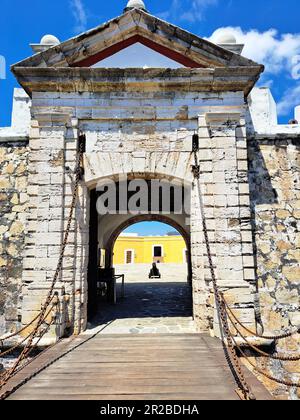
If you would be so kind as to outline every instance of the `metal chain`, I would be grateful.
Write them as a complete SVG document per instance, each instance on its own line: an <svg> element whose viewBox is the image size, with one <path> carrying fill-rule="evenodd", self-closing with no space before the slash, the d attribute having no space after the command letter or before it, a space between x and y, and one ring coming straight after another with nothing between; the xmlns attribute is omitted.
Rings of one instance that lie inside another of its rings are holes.
<svg viewBox="0 0 300 420"><path fill-rule="evenodd" d="M23 368L23 366L20 367L21 362L26 358L27 358L33 349L36 348L41 339L49 329L52 324L54 323L56 317L52 317L51 322L48 324L46 329L41 333L39 338L38 341L25 352L24 353L22 359L19 355L19 357L15 363L12 368L5 372L0 376L0 389L7 383L10 378L20 370L20 369L17 368ZM53 307L52 306L46 314L45 313L44 321L48 318L50 314L53 309ZM27 347L25 346L24 350Z"/></svg>
<svg viewBox="0 0 300 420"><path fill-rule="evenodd" d="M262 339L273 340L279 340L288 338L294 336L292 335L300 334L300 327L297 327L297 330L292 332L286 333L280 335L268 336L261 335L257 333L254 332L241 323L241 322L236 316L231 309L226 301L223 295L223 301L227 309L238 324L247 332L252 335Z"/></svg>
<svg viewBox="0 0 300 420"><path fill-rule="evenodd" d="M32 332L30 332L21 342L17 342L16 344L4 351L0 353L0 357L3 357L11 353L18 348L31 336ZM40 314L33 319L30 323L26 325L26 327L21 330L18 331L18 334L26 330L29 326L33 324L33 322L37 320ZM51 302L53 301L54 297L53 295ZM2 346L0 347L3 347L3 343ZM17 335L16 333L15 335ZM1 339L0 341L2 341Z"/></svg>
<svg viewBox="0 0 300 420"><path fill-rule="evenodd" d="M245 336L237 327L230 314L231 313L228 313L228 317L235 329L238 335L240 335L242 338L247 344L250 347L262 356L265 357L286 362L295 362L300 360L300 355L296 356L292 356L274 355L269 354L261 350L256 346L255 345L250 343L248 339Z"/></svg>
<svg viewBox="0 0 300 420"><path fill-rule="evenodd" d="M32 332L31 332L20 342L19 342L13 346L6 350L0 353L0 357L2 357L6 356L11 353L18 348L31 336Z"/></svg>
<svg viewBox="0 0 300 420"><path fill-rule="evenodd" d="M220 295L216 277L212 258L207 226L202 195L200 183L200 167L198 163L197 148L193 148L195 164L192 169L195 178L197 182L202 222L204 236L211 275L217 309L221 328L225 335L227 344L233 364L235 372L234 377L240 390L242 393L245 400L252 400L256 399L251 390L245 378L240 361L237 355L231 335L227 319L227 314Z"/></svg>
<svg viewBox="0 0 300 420"><path fill-rule="evenodd" d="M40 312L30 323L26 324L23 328L19 330L14 333L13 333L8 336L7 336L0 338L1 347L3 347L3 343L8 340L9 340L14 337L19 335L23 332L29 327L39 318L40 314Z"/></svg>
<svg viewBox="0 0 300 420"><path fill-rule="evenodd" d="M293 387L300 388L300 382L296 383L291 381L283 380L274 377L266 373L266 372L256 366L245 353L237 342L234 336L232 334L232 339L241 354L245 359L254 369L256 371L263 376L272 381L289 387Z"/></svg>
<svg viewBox="0 0 300 420"><path fill-rule="evenodd" d="M212 280L216 302L217 307L229 349L233 357L234 362L236 361L235 356L239 361L235 365L241 381L245 380L244 376L240 376L241 368L240 364L235 348L237 348L241 354L258 373L273 381L286 386L300 388L300 383L296 383L291 381L283 380L274 377L268 374L254 364L245 353L230 330L227 319L229 318L232 323L228 313L232 313L233 318L237 321L237 323L250 333L252 333L252 331L248 329L240 322L230 309L221 292L219 291L216 279L211 253L203 202L200 184L200 167L198 163L197 150L194 149L195 163L193 170L194 176L198 183L199 197L202 216L203 231L206 244L207 251ZM261 338L272 339L276 340L281 339L288 338L295 334L300 333L300 327L297 331L284 334L278 336L266 337L254 333L253 335ZM280 356L273 356L273 359L285 361L298 361L300 357L292 357L284 358ZM245 337L240 333L234 324L234 327L247 343L251 347L260 352L262 351L255 346L251 345ZM245 396L249 398L249 393L248 395L246 386L243 391L247 394ZM270 358L269 354L262 352L264 356ZM245 385L250 389L245 381ZM243 381L242 384L244 386Z"/></svg>
<svg viewBox="0 0 300 420"><path fill-rule="evenodd" d="M27 360L31 352L37 348L40 341L49 330L51 326L55 323L55 316L53 316L51 321L47 326L34 345L30 347L29 351L27 352L25 358L26 356L25 362L23 365L22 362L24 359L20 362L18 367L14 372L9 374L9 379L10 379L20 372L23 369L27 366L34 360L35 360L37 356L35 357L31 360ZM7 392L3 392L5 393L0 394L0 400L4 400L7 396ZM2 388L7 384L8 380L5 379L5 381L1 382L0 388L0 392ZM0 380L2 380L3 376L1 378L0 376ZM51 312L50 310L49 313Z"/></svg>
<svg viewBox="0 0 300 420"><path fill-rule="evenodd" d="M85 138L82 134L79 138L78 150L75 169L75 182L67 225L63 241L61 248L59 259L55 273L45 302L41 310L39 315L37 324L34 329L29 338L29 339L20 355L15 363L8 373L5 377L4 381L0 384L0 388L4 386L13 374L15 373L21 362L31 350L34 339L36 338L41 327L45 319L45 315L50 304L52 300L52 295L60 273L62 269L65 251L67 245L72 223L74 210L76 205L79 183L81 179L82 175L82 167L81 167L83 155L84 147L84 142Z"/></svg>
<svg viewBox="0 0 300 420"><path fill-rule="evenodd" d="M79 348L88 342L89 342L102 333L102 331L109 327L116 320L112 320L93 335L89 336L85 339L73 347L67 349L53 358L49 357L51 358L46 363L42 365L42 367L32 372L27 376L10 389L5 391L1 394L0 392L0 400L4 400L22 386L30 380L35 377L41 372L51 366L59 360L60 360L67 355L71 353L75 350ZM57 344L53 344L45 349L31 361L26 363L22 368L20 368L18 372L25 367L34 360L35 360L39 357L44 354L50 349Z"/></svg>

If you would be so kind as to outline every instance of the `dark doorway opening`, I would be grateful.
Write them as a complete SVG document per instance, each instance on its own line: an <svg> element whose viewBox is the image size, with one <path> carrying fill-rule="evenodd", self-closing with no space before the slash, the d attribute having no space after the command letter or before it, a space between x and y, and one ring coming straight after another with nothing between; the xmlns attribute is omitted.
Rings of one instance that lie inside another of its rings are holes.
<svg viewBox="0 0 300 420"><path fill-rule="evenodd" d="M90 190L89 260L88 269L88 320L91 325L102 325L112 321L116 324L120 323L121 331L126 324L126 331L140 329L142 324L146 331L151 332L151 326L144 326L149 322L166 329L173 327L179 333L180 325L175 326L173 320L188 324L192 322L193 310L191 281L192 277L189 227L186 223L185 213L177 214L174 202L175 190L171 190L170 199L170 214L159 213L151 214L150 207L148 213L136 215L126 214L110 214L99 216L97 210L98 191ZM122 233L131 226L134 226L142 222L149 222L165 224L169 227L164 235L175 241L178 236L182 238L182 244L177 254L177 260L170 262L170 254L176 248L170 250L165 243L165 238L156 238L151 243L147 252L149 258L141 262L141 251L128 243L121 252L120 260L116 264L114 249L117 240ZM115 277L117 285L115 294L102 287L103 276ZM149 279L149 273L153 263L157 263L162 273L161 279ZM120 299L121 284L119 275L125 274L125 300ZM106 299L106 295L117 297L115 305ZM160 319L166 319L167 325L161 325ZM190 194L184 190L181 199ZM129 327L132 319L137 319L135 324ZM160 191L160 200L162 200L162 191ZM117 199L117 211L119 208L119 203ZM149 203L153 199L150 194ZM172 332L168 329L163 332Z"/></svg>

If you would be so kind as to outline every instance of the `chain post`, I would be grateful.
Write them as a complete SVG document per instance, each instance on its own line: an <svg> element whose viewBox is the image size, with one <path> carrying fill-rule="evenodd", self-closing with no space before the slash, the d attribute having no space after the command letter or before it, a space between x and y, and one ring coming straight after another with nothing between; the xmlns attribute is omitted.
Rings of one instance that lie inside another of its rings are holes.
<svg viewBox="0 0 300 420"><path fill-rule="evenodd" d="M0 386L0 390L17 371L21 363L42 338L46 331L42 332L41 336L34 345L34 341L38 335L44 322L54 307L51 307L49 312L46 312L54 298L53 292L63 265L65 250L67 245L77 199L79 183L83 176L83 156L86 146L86 136L82 133L80 133L79 137L76 161L75 174L75 182L67 225L64 237L56 270L45 302L37 318L37 324L32 332L29 336L27 341L20 355L10 370L4 374L3 380L1 376ZM51 322L51 326L55 319L55 318Z"/></svg>
<svg viewBox="0 0 300 420"><path fill-rule="evenodd" d="M193 151L195 163L192 167L192 171L198 184L200 208L202 219L203 232L204 236L209 264L212 280L213 287L217 309L221 323L221 327L225 335L228 349L229 349L231 362L233 363L235 374L234 376L239 389L237 391L238 395L245 400L254 400L256 399L251 390L246 380L239 360L235 348L231 335L227 317L226 309L222 303L222 301L215 273L215 269L213 263L209 239L207 226L202 195L201 193L200 180L201 169L198 160L197 152L199 151L199 138L197 134L193 134L193 140L192 151Z"/></svg>

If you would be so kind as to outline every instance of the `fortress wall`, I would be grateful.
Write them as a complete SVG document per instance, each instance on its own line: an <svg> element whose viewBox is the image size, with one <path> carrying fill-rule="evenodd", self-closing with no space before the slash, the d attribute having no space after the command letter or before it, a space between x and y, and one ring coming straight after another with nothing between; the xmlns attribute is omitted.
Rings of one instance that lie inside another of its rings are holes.
<svg viewBox="0 0 300 420"><path fill-rule="evenodd" d="M249 139L249 172L251 203L255 236L259 300L261 320L266 334L275 333L291 327L300 325L300 145L299 138L289 139L287 135L280 138L263 138L259 140ZM278 342L276 350L280 353L300 353L300 335ZM300 362L284 362L284 366L287 372L294 372L293 379L300 379ZM274 376L282 378L281 364L275 361L269 364L270 373ZM275 394L282 395L286 392L286 388L269 381L267 384Z"/></svg>
<svg viewBox="0 0 300 420"><path fill-rule="evenodd" d="M26 233L25 228L25 214L27 206L28 148L25 142L6 142L3 138L0 144L0 335L7 331L13 331L17 328L20 314L21 296L21 288L23 260L23 253Z"/></svg>

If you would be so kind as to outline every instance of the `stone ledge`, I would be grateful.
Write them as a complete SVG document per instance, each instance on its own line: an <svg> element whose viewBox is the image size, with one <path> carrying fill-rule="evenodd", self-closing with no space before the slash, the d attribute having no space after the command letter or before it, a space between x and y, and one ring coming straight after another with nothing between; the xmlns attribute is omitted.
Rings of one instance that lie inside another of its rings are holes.
<svg viewBox="0 0 300 420"><path fill-rule="evenodd" d="M262 347L266 347L270 348L274 346L275 344L275 340L270 340L261 338L253 337L246 337L246 334L245 336L250 344L259 348ZM251 348L242 338L238 337L234 339L236 340L236 341L239 346L244 348L251 349Z"/></svg>
<svg viewBox="0 0 300 420"><path fill-rule="evenodd" d="M249 94L251 87L258 80L257 67L240 67L197 69L182 68L178 69L161 69L163 68L145 69L136 68L128 69L102 68L82 68L78 67L68 68L44 68L22 67L14 67L13 72L26 92L31 96L33 91L46 92L68 92L72 91L91 92L111 92L126 91L130 92L139 91L181 91L188 92L192 91L213 92L236 92L240 91L244 92L245 96Z"/></svg>

